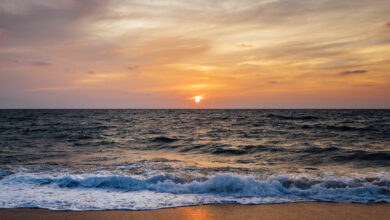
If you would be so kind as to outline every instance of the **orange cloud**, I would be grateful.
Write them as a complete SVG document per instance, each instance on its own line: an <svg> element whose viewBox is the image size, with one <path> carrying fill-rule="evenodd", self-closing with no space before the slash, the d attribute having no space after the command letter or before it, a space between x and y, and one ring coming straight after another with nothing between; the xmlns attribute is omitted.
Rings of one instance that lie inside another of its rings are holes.
<svg viewBox="0 0 390 220"><path fill-rule="evenodd" d="M0 37L1 37L5 36L7 31L4 29L0 28Z"/></svg>
<svg viewBox="0 0 390 220"><path fill-rule="evenodd" d="M161 1L144 1L140 4L130 1L98 1L89 5L76 1L69 6L53 1L49 7L45 4L21 3L19 8L4 8L0 22L0 79L0 94L6 94L10 104L31 98L29 93L18 92L41 87L41 91L54 91L58 88L67 88L66 93L88 100L92 97L109 103L114 102L111 97L116 97L117 104L131 106L138 99L138 106L191 107L193 103L192 97L201 95L206 98L201 107L272 107L317 106L323 101L330 107L341 104L361 103L362 108L372 102L358 102L359 98L363 100L378 100L375 106L389 106L390 100L390 65L388 54L390 47L386 30L390 25L387 21L390 4L385 0L366 0L353 3L346 1L330 0L318 2L309 0L291 1L230 1L222 4L218 1L184 1L174 0L169 2ZM65 99L57 98L58 102L67 103ZM85 102L74 103L82 107ZM144 94L149 94L146 100Z"/></svg>
<svg viewBox="0 0 390 220"><path fill-rule="evenodd" d="M346 75L350 75L363 74L369 72L366 70L355 70L351 71L344 71L339 73L339 75L346 76Z"/></svg>
<svg viewBox="0 0 390 220"><path fill-rule="evenodd" d="M112 49L105 50L101 52L101 54L106 55L117 55L121 53L120 50L116 48L112 48Z"/></svg>
<svg viewBox="0 0 390 220"><path fill-rule="evenodd" d="M242 48L251 48L254 46L250 44L240 43L235 45Z"/></svg>

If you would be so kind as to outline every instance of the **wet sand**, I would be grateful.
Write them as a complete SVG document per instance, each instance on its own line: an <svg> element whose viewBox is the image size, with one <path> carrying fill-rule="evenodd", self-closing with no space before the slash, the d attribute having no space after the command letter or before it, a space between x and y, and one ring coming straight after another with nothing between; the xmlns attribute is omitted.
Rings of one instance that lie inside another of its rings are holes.
<svg viewBox="0 0 390 220"><path fill-rule="evenodd" d="M221 219L242 219L246 220L257 219L385 219L390 217L390 204L357 204L335 203L313 202L305 203L279 204L255 205L245 205L227 204L207 205L173 208L154 210L130 211L53 211L42 209L0 209L0 220L17 219L38 219L42 220L51 219L59 220L72 219L109 219L113 220L132 219L143 219L147 220L152 219L199 219L204 220Z"/></svg>

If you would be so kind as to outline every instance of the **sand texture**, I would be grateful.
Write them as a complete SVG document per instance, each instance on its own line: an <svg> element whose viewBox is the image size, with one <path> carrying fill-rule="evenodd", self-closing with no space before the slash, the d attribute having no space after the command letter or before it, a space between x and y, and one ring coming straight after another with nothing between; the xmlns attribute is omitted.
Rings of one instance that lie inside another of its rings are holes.
<svg viewBox="0 0 390 220"><path fill-rule="evenodd" d="M17 219L38 219L42 220L51 219L59 220L72 219L109 219L113 220L132 219L158 219L162 220L167 219L202 219L206 220L219 219L241 219L245 220L258 219L385 219L389 219L390 213L390 204L356 204L334 203L311 202L307 203L278 204L256 205L237 205L233 204L213 205L207 205L188 207L184 207L154 210L140 211L82 211L78 212L72 211L54 211L39 209L4 209L0 210L0 220Z"/></svg>

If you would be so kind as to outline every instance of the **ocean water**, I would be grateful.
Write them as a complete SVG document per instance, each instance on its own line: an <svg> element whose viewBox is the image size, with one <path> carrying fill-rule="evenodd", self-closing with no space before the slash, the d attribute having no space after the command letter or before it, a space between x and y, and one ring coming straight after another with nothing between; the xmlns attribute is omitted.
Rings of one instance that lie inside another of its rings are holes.
<svg viewBox="0 0 390 220"><path fill-rule="evenodd" d="M368 203L390 202L390 110L0 110L0 208L36 207L57 210L153 209L215 203L230 203L253 204L317 201Z"/></svg>

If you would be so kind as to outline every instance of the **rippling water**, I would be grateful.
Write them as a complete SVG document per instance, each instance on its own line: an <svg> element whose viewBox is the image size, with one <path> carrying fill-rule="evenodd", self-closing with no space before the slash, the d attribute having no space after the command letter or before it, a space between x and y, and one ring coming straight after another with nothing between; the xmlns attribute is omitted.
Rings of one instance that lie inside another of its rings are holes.
<svg viewBox="0 0 390 220"><path fill-rule="evenodd" d="M370 202L390 202L390 110L385 110L0 110L0 208L21 207L37 207L61 210L140 209L148 209L212 203L241 203L248 204L311 201Z"/></svg>

